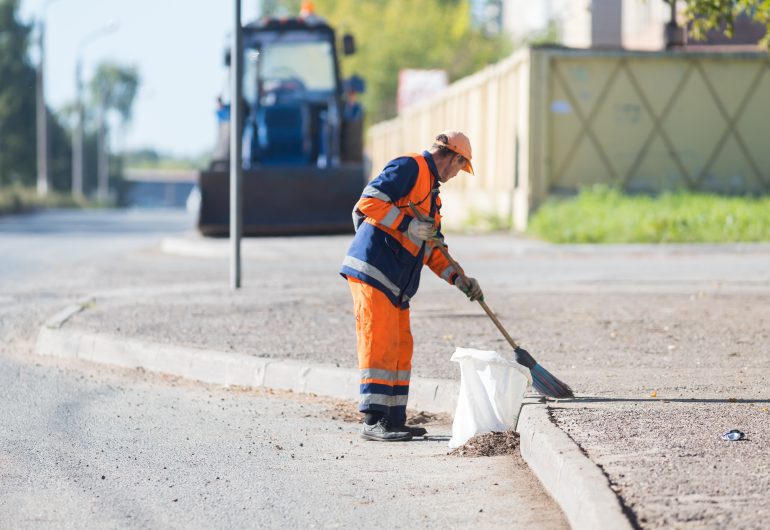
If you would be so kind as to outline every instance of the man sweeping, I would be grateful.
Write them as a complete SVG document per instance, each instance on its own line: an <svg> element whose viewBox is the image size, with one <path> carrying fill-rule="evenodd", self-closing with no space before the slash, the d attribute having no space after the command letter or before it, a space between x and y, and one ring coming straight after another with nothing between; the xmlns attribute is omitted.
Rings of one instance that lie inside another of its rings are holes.
<svg viewBox="0 0 770 530"><path fill-rule="evenodd" d="M461 169L473 175L471 145L466 135L456 130L438 134L430 150L394 159L388 163L379 175L366 186L352 213L356 232L339 273L347 279L353 297L360 373L360 397L359 410L365 414L361 434L364 439L383 441L404 441L427 434L425 428L405 426L413 344L410 328L409 302L417 291L423 264L427 264L435 274L460 289L472 300L482 298L482 292L477 281L471 278L462 279L434 243L436 238L442 241L440 185L454 178ZM420 218L414 217L410 203L421 213Z"/></svg>

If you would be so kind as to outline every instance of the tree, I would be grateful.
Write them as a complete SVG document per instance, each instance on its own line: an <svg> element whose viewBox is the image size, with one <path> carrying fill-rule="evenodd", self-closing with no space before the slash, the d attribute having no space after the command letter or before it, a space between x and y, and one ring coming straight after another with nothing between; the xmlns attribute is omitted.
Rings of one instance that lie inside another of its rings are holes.
<svg viewBox="0 0 770 530"><path fill-rule="evenodd" d="M139 87L140 79L137 69L109 62L100 63L90 83L91 98L94 106L97 110L97 137L98 141L97 168L98 195L101 200L107 200L108 192L108 184L110 169L109 152L107 140L108 128L107 130L108 116L112 111L120 117L121 128L125 128L130 122L132 116L133 104ZM119 170L114 172L115 176L119 181L121 176ZM121 160L117 160L117 167L122 168Z"/></svg>
<svg viewBox="0 0 770 530"><path fill-rule="evenodd" d="M35 70L29 59L29 48L31 44L31 27L18 22L19 0L0 0L0 186L14 182L27 186L34 186L36 177ZM69 134L56 115L47 108L49 119L49 147L50 151L49 172L53 189L66 192L71 189L71 152Z"/></svg>
<svg viewBox="0 0 770 530"><path fill-rule="evenodd" d="M746 15L751 19L765 26L767 30L761 44L770 49L770 0L685 0L686 7L685 12L688 21L692 23L691 33L697 39L703 39L708 31L714 29L722 29L728 37L732 37L735 20L741 15ZM677 0L664 0L669 3Z"/></svg>
<svg viewBox="0 0 770 530"><path fill-rule="evenodd" d="M400 70L409 68L422 69L442 69L447 71L450 82L466 76L509 54L512 47L506 37L492 37L484 35L481 30L471 27L470 3L466 0L390 0L386 2L379 0L318 0L318 11L329 18L330 22L342 32L349 31L357 36L359 52L344 62L349 73L357 72L367 81L367 90L362 99L372 123L396 116L396 95Z"/></svg>
<svg viewBox="0 0 770 530"><path fill-rule="evenodd" d="M399 70L408 68L446 70L451 81L464 77L509 54L513 47L506 36L487 36L478 28L472 27L469 0L315 0L316 12L336 28L339 34L350 32L357 38L357 53L341 62L346 74L356 73L366 80L367 90L361 99L366 109L369 121L374 122L393 117L396 113L396 97ZM292 13L299 13L300 0L284 0L271 2L275 10ZM265 10L268 15L276 14Z"/></svg>
<svg viewBox="0 0 770 530"><path fill-rule="evenodd" d="M99 64L90 85L92 100L95 105L101 107L106 112L115 111L119 116L123 126L129 125L132 117L133 105L140 83L140 77L136 68L125 66L110 62L104 62Z"/></svg>
<svg viewBox="0 0 770 530"><path fill-rule="evenodd" d="M49 171L52 189L64 193L70 193L72 188L71 182L72 176L72 161L71 136L69 130L63 126L60 117L49 110L49 128L48 126L50 156L49 165Z"/></svg>
<svg viewBox="0 0 770 530"><path fill-rule="evenodd" d="M28 52L31 28L21 23L17 17L19 0L0 0L0 185L18 182L31 186L35 180L35 72L29 61Z"/></svg>

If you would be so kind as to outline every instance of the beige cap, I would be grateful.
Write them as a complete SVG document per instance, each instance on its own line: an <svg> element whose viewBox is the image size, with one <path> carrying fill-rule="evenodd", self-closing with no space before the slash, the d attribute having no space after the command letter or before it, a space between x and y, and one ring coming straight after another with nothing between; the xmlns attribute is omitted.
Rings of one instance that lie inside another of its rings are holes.
<svg viewBox="0 0 770 530"><path fill-rule="evenodd" d="M445 135L448 139L446 144L436 141L436 145L443 146L463 156L467 161L466 165L463 170L471 174L475 174L471 164L472 154L471 144L467 136L463 133L459 131L443 131L439 135Z"/></svg>

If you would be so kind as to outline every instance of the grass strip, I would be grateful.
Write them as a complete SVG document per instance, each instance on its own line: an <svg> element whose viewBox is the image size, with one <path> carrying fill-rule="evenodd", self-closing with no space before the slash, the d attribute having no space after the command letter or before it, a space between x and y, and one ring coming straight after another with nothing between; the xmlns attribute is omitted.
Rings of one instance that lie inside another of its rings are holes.
<svg viewBox="0 0 770 530"><path fill-rule="evenodd" d="M714 243L770 241L770 196L754 197L732 197L686 192L667 193L655 196L643 195L629 195L608 186L593 186L581 190L577 196L569 198L552 198L540 207L530 220L528 232L548 241L556 243Z"/></svg>
<svg viewBox="0 0 770 530"><path fill-rule="evenodd" d="M88 201L84 200L75 200L70 193L51 191L45 196L39 196L34 188L25 187L18 185L10 185L12 186L0 187L0 215L4 215L24 212L41 208L81 208L89 205Z"/></svg>

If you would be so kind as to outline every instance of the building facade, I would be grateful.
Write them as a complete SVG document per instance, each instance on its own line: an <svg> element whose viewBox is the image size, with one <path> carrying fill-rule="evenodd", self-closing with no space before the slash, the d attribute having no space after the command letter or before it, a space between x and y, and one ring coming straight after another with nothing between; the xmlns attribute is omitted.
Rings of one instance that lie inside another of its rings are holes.
<svg viewBox="0 0 770 530"><path fill-rule="evenodd" d="M558 36L558 44L575 48L621 48L631 50L653 51L666 49L666 36L665 27L671 18L671 6L666 0L504 0L502 7L502 29L510 34L515 43L525 44L542 37L552 28ZM756 44L764 34L764 28L744 17L736 19L735 36L730 40L718 31L710 31L705 42L690 42L686 46L699 48L705 46L756 48ZM680 25L684 20L680 13L678 17ZM679 10L685 5L680 2Z"/></svg>

